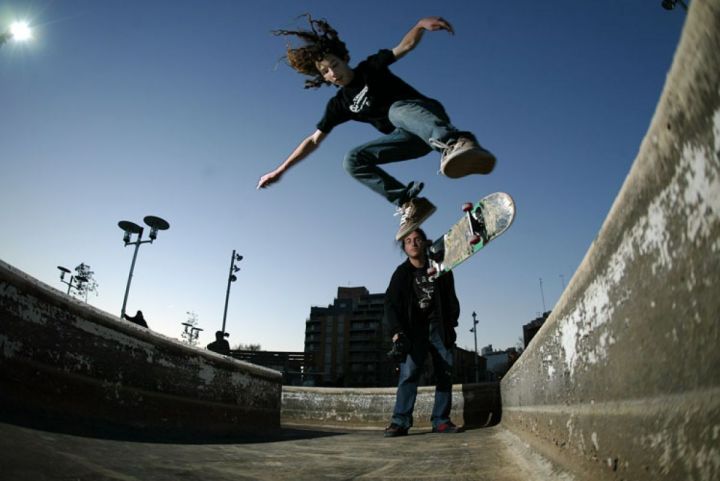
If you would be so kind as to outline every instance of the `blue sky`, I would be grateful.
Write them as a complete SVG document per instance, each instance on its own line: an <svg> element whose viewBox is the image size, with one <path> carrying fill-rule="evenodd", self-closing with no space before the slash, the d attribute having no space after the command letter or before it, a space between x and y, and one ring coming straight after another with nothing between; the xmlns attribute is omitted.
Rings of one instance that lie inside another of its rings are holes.
<svg viewBox="0 0 720 481"><path fill-rule="evenodd" d="M456 286L462 308L458 345L473 348L471 312L479 313L478 344L504 348L516 345L524 324L544 310L539 281L542 277L545 308L551 309L587 252L626 176L651 119L682 28L684 12L662 10L659 1L556 2L425 1L367 2L293 1L8 1L0 5L0 29L21 18L33 24L35 39L24 45L9 43L0 48L0 226L0 259L63 291L56 265L91 264L100 287L89 304L119 315L133 249L123 246L119 220L141 223L145 215L161 216L172 226L153 243L140 248L127 311L143 310L152 330L178 338L188 310L197 313L204 346L221 326L229 261L233 248L245 257L232 288L227 323L231 343L258 343L268 350L303 350L304 326L311 307L331 304L339 286L365 286L372 292L383 292L395 267L404 260L393 240L398 221L390 204L351 178L341 167L346 150L378 136L368 124L345 124L335 129L315 154L299 164L268 190L256 191L257 178L278 165L315 127L334 88L303 91L303 78L281 62L285 40L270 35L270 30L302 25L297 16L306 12L329 19L351 51L351 66L381 48L392 48L421 16L440 15L451 21L457 33L428 32L419 47L391 68L424 94L442 101L456 126L472 131L500 159L493 174L453 180L438 176L438 154L387 167L399 180L424 180L426 194L439 208L424 226L430 237L439 237L461 214L460 205L495 191L510 192L517 204L517 221L506 234L456 270Z"/></svg>

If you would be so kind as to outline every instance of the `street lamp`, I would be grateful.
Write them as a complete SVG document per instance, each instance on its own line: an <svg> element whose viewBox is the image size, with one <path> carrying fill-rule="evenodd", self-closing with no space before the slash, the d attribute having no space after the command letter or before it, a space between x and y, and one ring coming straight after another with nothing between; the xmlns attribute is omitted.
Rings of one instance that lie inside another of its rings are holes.
<svg viewBox="0 0 720 481"><path fill-rule="evenodd" d="M67 268L62 266L56 266L61 271L60 276L60 281L68 286L67 294L69 295L72 288L78 289L78 286L74 285L75 277L71 274L69 282L65 280L65 275L72 272Z"/></svg>
<svg viewBox="0 0 720 481"><path fill-rule="evenodd" d="M30 28L26 22L17 21L11 24L9 28L6 32L0 33L0 46L10 40L20 42L28 40L32 38L32 32Z"/></svg>
<svg viewBox="0 0 720 481"><path fill-rule="evenodd" d="M149 240L142 240L144 228L132 222L123 220L118 222L118 226L124 231L124 235L123 239L125 246L131 245L135 245L135 249L125 292L123 304L121 310L121 318L124 318L128 295L137 256L140 245L146 243L152 243L157 237L158 230L167 230L169 227L169 223L159 217L151 216L145 216L144 221L151 229L149 236ZM131 241L132 234L137 234L137 241Z"/></svg>
<svg viewBox="0 0 720 481"><path fill-rule="evenodd" d="M180 324L184 326L184 331L190 345L194 345L197 341L199 337L199 333L204 330L202 328L196 327L193 324L186 322Z"/></svg>
<svg viewBox="0 0 720 481"><path fill-rule="evenodd" d="M473 321L473 327L469 331L474 333L475 353L474 359L475 371L475 382L479 384L479 373L478 360L477 337L477 324L480 322L476 318L476 313L474 312L472 313Z"/></svg>
<svg viewBox="0 0 720 481"><path fill-rule="evenodd" d="M225 334L226 320L228 305L231 283L237 281L237 277L235 274L241 269L234 263L239 262L243 259L243 256L236 253L236 250L233 250L231 260L229 273L228 277L226 295L222 327L222 331L223 335Z"/></svg>

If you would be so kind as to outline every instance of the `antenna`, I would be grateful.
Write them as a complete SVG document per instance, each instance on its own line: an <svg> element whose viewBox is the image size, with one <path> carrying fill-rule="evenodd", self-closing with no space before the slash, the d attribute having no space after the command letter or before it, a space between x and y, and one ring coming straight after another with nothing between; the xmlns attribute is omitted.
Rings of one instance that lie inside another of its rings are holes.
<svg viewBox="0 0 720 481"><path fill-rule="evenodd" d="M540 291L542 299L543 313L546 312L546 307L544 294L543 287L543 283L542 278L539 278Z"/></svg>

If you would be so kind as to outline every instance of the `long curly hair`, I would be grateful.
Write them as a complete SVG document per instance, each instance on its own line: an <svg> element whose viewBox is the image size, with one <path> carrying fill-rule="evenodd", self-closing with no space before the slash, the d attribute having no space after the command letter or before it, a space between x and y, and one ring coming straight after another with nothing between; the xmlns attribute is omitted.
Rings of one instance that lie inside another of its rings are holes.
<svg viewBox="0 0 720 481"><path fill-rule="evenodd" d="M330 85L317 70L316 63L322 60L326 55L331 54L347 62L350 58L348 50L344 42L340 40L337 31L331 27L325 19L314 20L309 14L305 14L311 30L275 30L271 32L277 36L294 36L305 42L302 46L294 47L288 41L285 58L290 67L302 74L312 78L305 80L305 88L318 88L323 85Z"/></svg>

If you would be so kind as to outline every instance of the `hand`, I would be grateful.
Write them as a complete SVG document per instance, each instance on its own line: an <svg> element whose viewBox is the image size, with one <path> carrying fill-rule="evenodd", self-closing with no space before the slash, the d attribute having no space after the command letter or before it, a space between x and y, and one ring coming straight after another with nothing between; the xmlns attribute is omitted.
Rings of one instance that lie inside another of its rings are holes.
<svg viewBox="0 0 720 481"><path fill-rule="evenodd" d="M454 35L454 30L450 23L441 17L427 17L419 20L418 25L425 29L429 31L446 30L450 33Z"/></svg>
<svg viewBox="0 0 720 481"><path fill-rule="evenodd" d="M279 181L282 175L282 171L275 170L264 175L260 178L256 188L257 189L265 188L274 183Z"/></svg>

